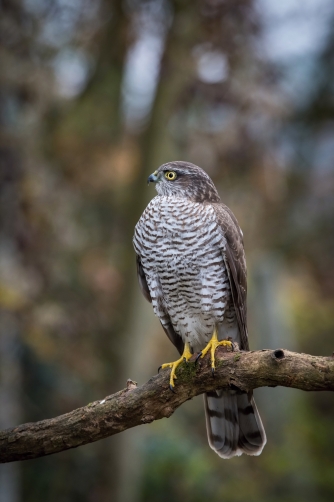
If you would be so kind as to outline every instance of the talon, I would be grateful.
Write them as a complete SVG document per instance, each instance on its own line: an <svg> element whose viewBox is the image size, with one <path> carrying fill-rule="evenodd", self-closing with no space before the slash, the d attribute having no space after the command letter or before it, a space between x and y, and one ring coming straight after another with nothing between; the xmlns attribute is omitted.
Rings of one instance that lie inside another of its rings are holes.
<svg viewBox="0 0 334 502"><path fill-rule="evenodd" d="M170 381L170 382L169 386L171 391L175 393L174 386L174 382L177 378L176 374L175 373L178 366L183 362L188 362L192 355L189 344L187 341L185 344L184 351L182 355L179 359L172 363L166 363L161 365L159 369L171 368Z"/></svg>
<svg viewBox="0 0 334 502"><path fill-rule="evenodd" d="M200 352L199 353L196 357L195 361L195 365L199 359L199 357L200 359L202 355L202 351Z"/></svg>
<svg viewBox="0 0 334 502"><path fill-rule="evenodd" d="M160 365L158 369L158 373L159 373L162 367L162 365Z"/></svg>
<svg viewBox="0 0 334 502"><path fill-rule="evenodd" d="M211 366L212 376L214 376L215 372L215 351L218 346L227 346L233 349L233 344L228 340L224 340L220 341L218 340L216 328L215 328L211 339L208 343L206 347L203 349L199 355L196 360L200 357L203 358L210 350L211 362Z"/></svg>

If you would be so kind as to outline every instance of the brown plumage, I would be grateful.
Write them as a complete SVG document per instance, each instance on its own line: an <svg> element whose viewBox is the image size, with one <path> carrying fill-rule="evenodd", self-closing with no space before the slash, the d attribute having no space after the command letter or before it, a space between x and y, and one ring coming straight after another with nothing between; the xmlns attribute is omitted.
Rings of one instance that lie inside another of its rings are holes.
<svg viewBox="0 0 334 502"><path fill-rule="evenodd" d="M181 354L186 343L192 352L199 352L207 345L216 329L219 340L232 339L244 350L249 350L246 313L247 277L242 233L237 221L231 210L223 204L211 179L201 168L190 163L177 161L162 165L148 180L155 182L158 195L148 205L136 226L134 240L137 257L137 270L140 287L146 299L150 301L168 337ZM260 454L266 441L265 433L252 394L233 389L212 391L204 396L209 445L222 457L228 458L245 453L252 455Z"/></svg>

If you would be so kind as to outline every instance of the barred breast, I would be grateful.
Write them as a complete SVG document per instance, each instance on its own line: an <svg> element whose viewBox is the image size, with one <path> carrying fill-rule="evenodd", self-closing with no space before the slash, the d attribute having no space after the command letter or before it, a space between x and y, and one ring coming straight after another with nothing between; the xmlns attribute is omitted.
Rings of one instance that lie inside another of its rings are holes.
<svg viewBox="0 0 334 502"><path fill-rule="evenodd" d="M134 245L137 253L140 257L150 292L154 311L164 325L169 317L176 333L180 335L184 341L188 341L194 352L201 350L210 339L215 325L223 325L226 309L234 317L234 310L230 308L231 295L228 276L224 261L225 237L217 222L213 206L194 202L187 199L170 196L157 196L148 205L135 228Z"/></svg>

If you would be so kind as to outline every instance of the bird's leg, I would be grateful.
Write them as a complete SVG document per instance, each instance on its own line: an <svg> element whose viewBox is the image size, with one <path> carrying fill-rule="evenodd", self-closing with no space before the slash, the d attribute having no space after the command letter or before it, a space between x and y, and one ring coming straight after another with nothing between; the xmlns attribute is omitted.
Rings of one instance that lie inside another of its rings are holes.
<svg viewBox="0 0 334 502"><path fill-rule="evenodd" d="M215 351L218 346L225 346L229 347L233 349L233 344L229 340L225 340L219 341L218 339L217 332L216 328L215 328L211 339L205 348L201 351L197 357L196 362L199 358L203 358L207 353L210 349L211 357L211 363L212 373L214 376L215 368Z"/></svg>
<svg viewBox="0 0 334 502"><path fill-rule="evenodd" d="M174 380L177 379L176 373L176 367L183 362L188 362L190 358L191 358L193 354L191 353L189 343L185 342L184 350L182 356L177 360L175 362L162 364L159 369L158 371L160 371L160 369L171 368L170 381L170 388L174 393Z"/></svg>

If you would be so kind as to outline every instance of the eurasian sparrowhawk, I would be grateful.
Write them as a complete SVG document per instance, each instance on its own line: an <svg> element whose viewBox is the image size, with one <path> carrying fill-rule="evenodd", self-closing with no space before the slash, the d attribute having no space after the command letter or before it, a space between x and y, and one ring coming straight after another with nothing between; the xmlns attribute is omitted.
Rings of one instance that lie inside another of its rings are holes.
<svg viewBox="0 0 334 502"><path fill-rule="evenodd" d="M219 345L237 342L241 350L249 350L246 314L246 294L247 290L246 267L242 232L232 211L222 203L212 180L201 168L188 162L176 161L162 165L147 180L156 183L157 196L148 204L135 228L134 245L137 257L137 269L140 286L144 295L151 303L167 335L182 356L176 361L161 366L171 368L170 386L174 390L175 369L184 360L189 360L194 352L203 355L211 349L212 367L214 372L214 350ZM266 442L266 435L252 394L235 389L223 389L205 394L205 410L209 444L221 457L228 458L245 453L259 456Z"/></svg>

